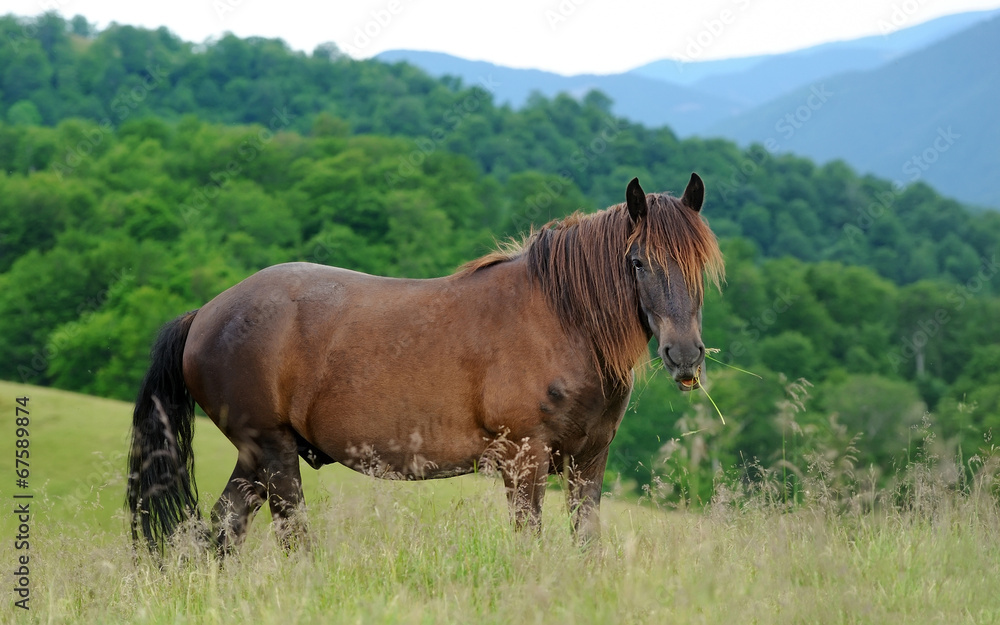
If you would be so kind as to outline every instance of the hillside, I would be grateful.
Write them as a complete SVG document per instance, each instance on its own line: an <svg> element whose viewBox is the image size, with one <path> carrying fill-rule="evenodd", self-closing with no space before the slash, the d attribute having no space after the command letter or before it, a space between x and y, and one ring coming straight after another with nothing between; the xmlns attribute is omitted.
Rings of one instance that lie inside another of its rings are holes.
<svg viewBox="0 0 1000 625"><path fill-rule="evenodd" d="M468 85L490 84L496 104L522 108L534 92L549 99L563 93L579 99L594 89L606 94L612 99L611 111L616 115L649 126L669 126L680 136L695 134L721 120L729 117L742 108L738 101L636 74L590 75L563 76L538 70L514 69L479 61L470 61L442 53L402 50L382 52L374 58L387 63L406 62L436 77L456 76Z"/></svg>
<svg viewBox="0 0 1000 625"><path fill-rule="evenodd" d="M731 99L744 105L762 104L793 89L840 73L872 69L935 43L997 15L997 11L968 12L940 17L914 26L909 24L906 14L899 10L900 15L889 14L879 25L882 34L850 40L827 43L786 53L730 59L680 62L673 60L661 60L633 69L632 73L692 88L710 94Z"/></svg>
<svg viewBox="0 0 1000 625"><path fill-rule="evenodd" d="M564 92L578 98L594 88L604 93L613 101L612 109L615 114L649 126L669 126L680 136L702 135L714 125L802 86L843 72L869 70L927 46L987 19L996 11L979 11L946 16L913 26L903 23L899 29L886 19L886 28L895 29L887 34L825 44L780 54L716 60L699 60L697 55L682 60L666 59L649 63L623 74L566 76L530 69L515 69L484 62L468 60L441 53L410 50L390 50L374 57L387 63L406 62L436 77L455 76L468 85L490 83L496 103L522 107L533 91L550 98Z"/></svg>
<svg viewBox="0 0 1000 625"><path fill-rule="evenodd" d="M201 49L168 33L116 26L99 33L75 33L73 24L44 16L36 27L46 36L20 41L18 50L0 48L8 69L0 78L0 109L8 120L0 147L0 161L9 175L48 171L61 178L77 173L85 156L105 154L109 133L126 131L139 137L166 138L167 127L139 123L150 115L194 133L190 115L209 123L265 125L269 130L332 138L367 135L405 137L414 143L395 143L383 179L391 188L405 182L417 170L450 154L465 156L463 176L500 185L505 191L481 196L486 206L478 223L496 234L509 235L577 208L597 209L621 201L622 180L638 175L670 190L696 168L709 182L709 203L714 227L723 235L750 238L765 257L791 255L808 261L828 259L871 267L900 285L924 278L967 280L977 272L980 258L992 255L1000 237L994 216L975 217L919 185L899 194L887 182L857 175L837 163L818 168L808 160L743 149L724 141L679 141L671 129L646 127L611 114L609 98L593 91L580 101L566 96L534 101L522 111L498 106L483 85L459 86L448 80L435 80L408 65L351 61L325 49L308 56L292 52L280 41L227 37ZM0 230L8 235L0 261L1 271L29 248L47 249L63 221L32 230L37 217L14 215ZM191 153L186 164L172 166L164 175L194 178L194 185L163 189L170 202L183 202L187 193L213 180L195 166L220 166ZM89 141L78 143L87 126L67 125L48 133L29 129L32 119L50 127L72 117L91 120L99 128ZM257 169L258 158L251 158L257 184L288 184L289 174ZM16 38L22 29L13 17L0 18L0 34ZM13 83L6 79L33 72L47 79ZM236 152L240 158L257 156L262 141ZM6 201L9 208L24 200L14 195ZM948 245L932 252L920 243ZM312 223L303 233L313 237L317 225ZM890 250L896 259L881 256Z"/></svg>
<svg viewBox="0 0 1000 625"><path fill-rule="evenodd" d="M781 150L809 156L821 162L842 158L861 171L870 171L903 185L922 180L949 195L974 204L1000 208L1000 191L995 174L1000 136L1000 121L995 114L996 102L1000 101L1000 66L982 61L1000 56L1000 17L996 17L933 45L874 70L844 74L819 81L829 96L811 109L806 106L816 85L809 85L711 128L713 134L734 138L743 144L776 140Z"/></svg>
<svg viewBox="0 0 1000 625"><path fill-rule="evenodd" d="M752 67L743 71L710 76L698 81L691 88L731 99L740 104L740 110L726 119L731 119L752 108L784 95L800 87L845 71L857 71L875 68L886 63L895 56L891 53L876 49L859 47L803 51L763 59ZM705 135L705 127L700 134Z"/></svg>
<svg viewBox="0 0 1000 625"><path fill-rule="evenodd" d="M947 195L978 206L1000 208L1000 187L989 171L1000 129L990 107L996 100L996 67L980 59L996 57L996 32L986 25L997 20L997 11L980 11L947 16L909 27L903 26L886 34L827 44L787 53L734 59L683 62L675 60L656 61L631 71L627 76L654 79L652 84L636 82L621 75L565 77L531 70L516 70L431 53L408 51L385 52L379 58L410 63L436 76L453 75L470 84L480 83L483 76L494 75L495 100L522 107L533 90L549 97L565 92L579 99L590 87L609 95L613 113L650 126L668 125L680 136L721 136L746 144L771 140L775 150L805 155L822 162L841 158L861 172L870 172L905 185L921 179ZM946 136L949 123L961 135L956 123L965 128L964 140L945 158L934 145L941 130ZM808 107L814 89L821 88L837 97L824 98L822 114ZM782 121L790 114L799 115L803 120ZM921 162L926 151L934 166ZM962 44L945 44L946 39Z"/></svg>
<svg viewBox="0 0 1000 625"><path fill-rule="evenodd" d="M126 535L127 527L124 519L125 459L129 446L128 438L133 404L50 388L0 381L0 408L6 416L15 414L15 398L27 398L30 461L27 493L38 500L38 524L49 524L69 517L95 530ZM199 462L197 477L207 492L220 492L236 458L235 450L215 426L205 420L198 423L197 434L195 447ZM14 475L14 454L6 453L0 459L0 470L6 475ZM10 535L12 516L6 515L0 519L0 530Z"/></svg>
<svg viewBox="0 0 1000 625"><path fill-rule="evenodd" d="M545 210L568 215L585 197L572 182L532 170L511 174L506 181L480 172L472 160L439 150L401 175L415 144L394 137L328 135L323 117L310 137L283 131L261 144L262 127L220 126L187 119L172 125L152 118L127 122L66 173L35 159L38 171L25 170L19 161L4 162L0 182L0 223L5 232L23 233L5 240L5 270L0 275L0 315L6 322L0 341L0 377L130 399L142 378L152 338L162 323L201 304L257 269L282 261L309 260L378 274L417 277L442 275L489 249L493 237L543 219ZM918 187L899 198L917 209L904 220L886 215L865 230L829 233L821 223L836 216L838 197L849 197L852 185L882 185L854 178L844 167L817 169L797 159L762 161L758 176L737 187L711 174L705 213L725 240L729 282L722 297L712 291L705 306L704 341L722 350L717 360L761 375L758 379L709 362L712 395L732 426L721 429L705 398L683 398L664 375L643 379L612 452L611 469L643 483L651 479L663 442L692 430L713 441L710 454L684 470L699 477L686 488L705 494L713 465L746 456L773 462L783 436L778 414L788 379L805 377L817 385L817 404L799 419L821 425L832 411L853 431L868 432L858 447L865 461L888 467L910 443L909 428L928 406L947 417L942 426L947 442L974 454L984 430L995 425L1000 389L1000 355L993 347L992 322L1000 313L994 282L995 268L981 263L973 244L996 248L1000 221L974 216ZM69 120L54 128L0 126L15 155L43 148L56 159L97 130L98 125ZM729 150L682 143L677 148L692 155L675 164L665 160L649 177L640 166L603 173L608 182L637 173L645 180L685 180L676 169L694 160L715 172ZM868 267L761 256L753 241L731 238L743 230L759 236L776 257L791 249L804 256L864 253L879 270L926 279L906 286L895 285ZM875 246L912 246L905 262ZM948 232L939 239L907 225L930 218L921 228ZM813 215L799 193L828 210ZM765 205L781 207L773 227ZM784 462L799 461L804 450L787 452ZM726 205L741 207L729 222Z"/></svg>
<svg viewBox="0 0 1000 625"><path fill-rule="evenodd" d="M642 484L660 470L664 443L680 436L711 451L674 468L687 474L689 493L709 494L713 466L730 465L741 457L804 464L806 448L784 450L781 414L789 382L804 376L814 384L814 400L799 422L836 439L829 415L864 436L857 450L863 461L886 469L912 445L909 429L927 408L942 419L942 440L970 456L996 421L1000 387L993 321L1000 313L994 256L1000 249L1000 214L974 215L920 183L897 193L887 181L856 174L840 162L824 165L719 141L680 140L667 128L648 128L613 116L605 96L536 98L521 111L495 105L487 91L431 78L410 67L291 52L278 41L227 37L201 50L166 33L116 26L99 33L74 33L73 25L46 17L51 36L26 41L8 69L24 73L28 62L66 79L42 81L6 100L10 90L0 89L7 118L33 112L43 118L0 124L0 319L0 377L130 400L143 374L150 344L161 323L196 307L263 266L303 259L384 275L423 277L443 275L494 247L494 241L580 209L594 210L620 202L627 181L637 175L647 190L678 192L695 169L707 180L706 217L722 240L730 276L724 294L710 293L704 312L704 341L721 350L709 367L711 394L731 425L722 429L707 397L681 396L661 374L642 380L614 448L611 468ZM760 379L723 367L724 363L755 372Z"/></svg>

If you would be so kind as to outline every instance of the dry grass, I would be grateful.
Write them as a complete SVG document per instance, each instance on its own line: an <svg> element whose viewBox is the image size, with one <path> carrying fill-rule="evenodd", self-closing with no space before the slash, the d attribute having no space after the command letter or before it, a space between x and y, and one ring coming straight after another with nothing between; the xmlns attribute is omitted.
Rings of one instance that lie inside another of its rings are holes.
<svg viewBox="0 0 1000 625"><path fill-rule="evenodd" d="M509 529L499 486L481 479L459 498L426 489L374 483L367 494L337 490L310 508L313 549L286 555L276 545L265 522L258 522L241 555L221 566L208 559L173 560L163 572L148 562L135 563L124 532L92 535L84 527L57 523L40 528L32 616L40 622L113 623L429 623L666 623L1000 623L996 581L1000 576L1000 525L995 505L969 499L940 507L929 517L899 511L833 515L817 507L782 513L764 506L719 504L703 512L664 512L621 502L607 502L605 536L600 546L583 551L572 542L561 506L547 507L543 536L516 535ZM13 610L5 609L2 620L11 620Z"/></svg>
<svg viewBox="0 0 1000 625"><path fill-rule="evenodd" d="M835 469L813 470L805 503L785 506L766 485L719 481L712 503L700 511L657 502L654 492L642 506L619 496L604 501L602 543L584 550L574 544L560 492L550 491L544 512L544 530L539 538L511 532L501 484L478 475L418 484L377 481L330 466L311 478L308 513L313 548L286 555L274 541L266 513L259 515L240 554L222 565L201 554L172 560L163 571L148 561L135 562L118 502L123 483L110 478L94 492L111 523L40 510L32 528L32 611L26 615L12 607L10 593L0 609L0 622L93 623L749 623L1000 623L1000 515L996 501L997 471L993 458L980 459L975 479L957 485L946 463L925 457L903 472L892 490L866 494L861 478L852 483ZM9 524L3 524L0 559L6 571L15 560ZM205 492L202 503L210 505L213 494ZM51 497L49 510L61 510Z"/></svg>

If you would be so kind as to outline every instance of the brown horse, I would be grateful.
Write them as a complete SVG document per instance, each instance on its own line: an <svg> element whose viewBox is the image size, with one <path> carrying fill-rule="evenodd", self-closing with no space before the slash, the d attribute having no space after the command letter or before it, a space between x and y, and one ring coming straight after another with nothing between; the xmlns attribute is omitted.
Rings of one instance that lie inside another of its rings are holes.
<svg viewBox="0 0 1000 625"><path fill-rule="evenodd" d="M212 514L216 543L224 552L243 540L250 517L267 500L282 544L290 545L303 531L293 512L302 502L299 455L315 468L335 462L381 477L428 479L472 472L490 455L504 478L515 525L537 527L548 474L565 473L574 528L582 540L598 534L602 484L609 448L629 401L635 365L645 356L651 335L658 339L660 359L683 392L697 388L705 351L700 335L704 277L718 286L724 268L716 239L699 214L704 195L703 181L694 173L681 198L643 192L636 178L627 186L626 202L591 215L576 214L531 233L523 242L473 261L449 277L421 280L385 278L309 263L288 263L264 269L162 328L135 406L127 498L135 540L141 531L151 548L160 550L181 522L198 511L191 444L195 401L240 451L236 467Z"/></svg>

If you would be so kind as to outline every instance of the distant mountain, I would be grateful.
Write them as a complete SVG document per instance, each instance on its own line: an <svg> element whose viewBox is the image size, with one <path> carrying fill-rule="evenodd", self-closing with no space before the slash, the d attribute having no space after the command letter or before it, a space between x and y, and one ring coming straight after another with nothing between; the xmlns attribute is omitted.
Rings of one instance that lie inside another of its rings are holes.
<svg viewBox="0 0 1000 625"><path fill-rule="evenodd" d="M743 110L762 104L802 86L829 76L849 71L867 70L878 67L895 58L895 53L883 50L864 48L839 48L780 55L764 59L744 71L709 76L695 83L692 88L722 97L727 97L740 104Z"/></svg>
<svg viewBox="0 0 1000 625"><path fill-rule="evenodd" d="M563 92L578 97L595 88L611 97L613 113L650 126L669 126L680 136L720 136L744 143L769 141L774 150L798 153L822 161L842 159L860 171L887 177L905 184L921 179L958 199L983 206L1000 207L1000 147L1000 62L1000 9L947 16L881 36L827 44L785 54L700 62L658 61L625 74L566 76L535 70L519 70L430 52L387 51L376 58L388 62L405 61L435 76L453 75L467 84L486 84L493 89L495 101L521 107L533 91L549 97Z"/></svg>
<svg viewBox="0 0 1000 625"><path fill-rule="evenodd" d="M690 135L734 114L745 108L726 98L704 93L685 87L633 74L563 76L558 74L536 70L514 69L480 61L470 61L442 53L405 50L392 50L376 55L376 59L386 63L407 62L436 77L449 75L461 78L465 85L482 85L493 90L495 102L519 108L525 104L532 93L536 92L550 98L560 93L581 97L591 90L599 90L611 97L614 102L612 109L615 114L653 127L668 125L679 135Z"/></svg>
<svg viewBox="0 0 1000 625"><path fill-rule="evenodd" d="M1000 47L1000 17L993 17L932 45L873 70L847 73L825 78L712 127L709 132L745 143L762 142L777 150L793 152L822 161L842 158L860 171L871 172L905 184L921 179L953 197L976 204L1000 207L1000 179L996 176L1000 165Z"/></svg>
<svg viewBox="0 0 1000 625"><path fill-rule="evenodd" d="M884 36L873 36L849 41L829 43L794 52L766 57L753 57L758 60L750 67L735 71L708 75L689 85L700 91L733 100L745 106L759 105L795 89L830 76L851 71L871 70L948 37L999 14L997 10L945 16L910 28L897 30ZM650 76L649 72L635 71L640 74Z"/></svg>
<svg viewBox="0 0 1000 625"><path fill-rule="evenodd" d="M691 87L742 102L761 103L786 91L826 76L853 70L866 70L934 43L1000 13L994 10L949 15L907 28L895 28L891 13L885 21L886 34L824 44L788 53L728 59L686 62L672 59L659 60L634 69L630 73ZM769 91L771 95L757 95Z"/></svg>
<svg viewBox="0 0 1000 625"><path fill-rule="evenodd" d="M645 65L624 74L567 76L536 70L513 69L484 62L467 60L442 53L405 50L392 50L381 53L375 58L390 63L405 61L436 77L449 75L461 78L466 85L480 83L492 77L495 102L522 107L533 91L548 97L564 92L579 97L593 89L601 90L614 101L612 110L617 114L650 126L669 125L680 137L701 134L728 118L738 115L800 87L839 73L873 69L996 15L999 11L980 11L947 16L887 34L848 41L829 43L789 53L720 60L685 62L667 59Z"/></svg>
<svg viewBox="0 0 1000 625"><path fill-rule="evenodd" d="M753 56L725 59L698 61L699 60L686 61L679 59L665 59L657 60L633 69L628 73L685 86L693 86L700 81L713 76L733 74L749 70L767 60L780 55L759 55Z"/></svg>

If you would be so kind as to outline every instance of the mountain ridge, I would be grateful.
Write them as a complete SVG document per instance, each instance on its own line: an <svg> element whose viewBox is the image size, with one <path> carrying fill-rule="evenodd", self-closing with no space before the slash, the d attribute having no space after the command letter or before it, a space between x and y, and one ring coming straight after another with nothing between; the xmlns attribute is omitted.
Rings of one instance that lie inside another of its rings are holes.
<svg viewBox="0 0 1000 625"><path fill-rule="evenodd" d="M1000 67L976 60L1000 56L1000 15L933 45L869 71L844 73L822 80L823 87L832 94L822 108L800 116L811 87L805 87L713 126L709 132L745 144L766 141L790 114L800 125L785 139L780 148L823 162L842 158L858 169L891 179L899 186L922 180L955 197L980 206L1000 207L1000 189L992 172L999 154L994 146L1000 144L1000 121L996 120L995 107L1000 98Z"/></svg>
<svg viewBox="0 0 1000 625"><path fill-rule="evenodd" d="M468 80L484 73L502 77L494 95L497 102L522 107L534 91L550 98L565 92L577 99L593 88L610 96L612 112L651 127L668 126L680 137L722 137L743 144L777 142L779 151L799 153L821 162L842 159L858 170L891 178L900 185L924 180L952 196L978 206L1000 208L1000 181L989 173L989 163L997 157L989 146L1000 142L1000 122L989 114L989 101L1000 101L1000 93L994 87L1000 80L981 59L998 58L1000 51L996 46L963 52L940 48L943 42L962 39L985 24L1000 23L1000 9L951 15L880 36L823 44L790 53L681 64L675 61L659 61L619 75L562 76L535 70L516 70L482 62L471 62L440 53L389 50L375 59L390 62L406 61L433 76L451 75ZM683 77L682 84L672 83L650 68L658 64ZM949 138L962 134L960 146L941 159L950 143L942 143L939 131ZM817 99L816 90L834 95ZM947 90L934 88L937 83L948 84Z"/></svg>
<svg viewBox="0 0 1000 625"><path fill-rule="evenodd" d="M539 93L546 97L554 97L560 93L567 93L578 99L590 91L596 90L616 95L612 109L614 113L650 126L665 125L663 119L669 119L671 128L680 135L691 134L743 108L737 102L683 86L629 73L606 75L589 74L566 76L540 70L512 69L484 61L469 61L443 53L408 50L396 50L376 55L375 60L388 63L406 62L419 68L438 78L449 75L461 78L463 82L470 85L486 81L497 88L492 92L496 102L520 108L526 105L532 93Z"/></svg>

